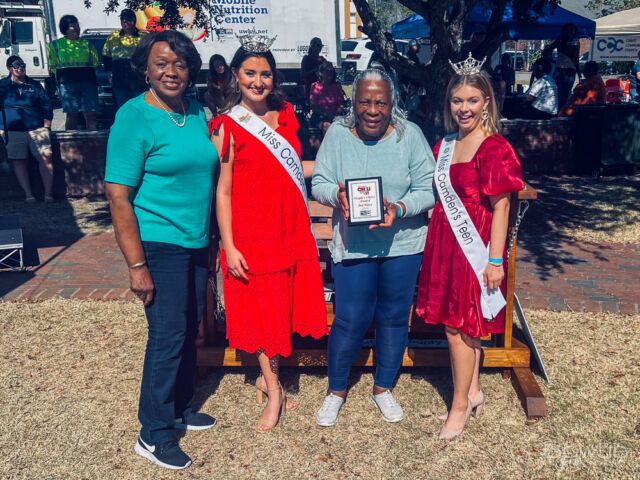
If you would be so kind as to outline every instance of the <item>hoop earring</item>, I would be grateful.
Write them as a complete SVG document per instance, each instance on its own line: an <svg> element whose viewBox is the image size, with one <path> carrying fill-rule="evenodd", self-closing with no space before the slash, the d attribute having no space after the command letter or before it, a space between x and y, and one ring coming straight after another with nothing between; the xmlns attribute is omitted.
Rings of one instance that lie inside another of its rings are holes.
<svg viewBox="0 0 640 480"><path fill-rule="evenodd" d="M481 118L484 123L485 123L488 121L489 117L489 113L487 107L484 107L481 114Z"/></svg>
<svg viewBox="0 0 640 480"><path fill-rule="evenodd" d="M145 83L148 85L150 85L150 80L148 76L146 74L145 77Z"/></svg>

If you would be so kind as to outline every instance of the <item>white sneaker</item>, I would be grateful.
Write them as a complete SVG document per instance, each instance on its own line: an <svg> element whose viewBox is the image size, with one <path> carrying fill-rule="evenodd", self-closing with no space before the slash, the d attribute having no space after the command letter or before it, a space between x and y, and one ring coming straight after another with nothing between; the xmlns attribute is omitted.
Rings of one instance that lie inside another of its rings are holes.
<svg viewBox="0 0 640 480"><path fill-rule="evenodd" d="M404 416L402 408L397 402L390 390L384 391L386 392L370 396L371 400L379 409L385 421L392 423L400 422Z"/></svg>
<svg viewBox="0 0 640 480"><path fill-rule="evenodd" d="M328 427L334 426L336 424L340 410L343 405L345 400L343 398L332 393L330 393L325 398L322 406L316 414L316 421L319 426Z"/></svg>

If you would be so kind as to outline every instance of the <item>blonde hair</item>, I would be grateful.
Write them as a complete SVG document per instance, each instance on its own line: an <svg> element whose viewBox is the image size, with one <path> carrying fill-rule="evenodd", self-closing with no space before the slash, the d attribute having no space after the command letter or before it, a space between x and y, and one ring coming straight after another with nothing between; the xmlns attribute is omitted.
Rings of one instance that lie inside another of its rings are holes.
<svg viewBox="0 0 640 480"><path fill-rule="evenodd" d="M494 92L491 82L483 73L470 75L461 75L455 74L449 82L446 93L446 104L444 110L444 122L447 133L452 133L458 131L458 126L452 117L450 103L453 91L464 85L479 89L484 98L489 98L489 102L487 107L488 113L488 119L482 121L482 127L487 135L491 135L499 133L499 115Z"/></svg>

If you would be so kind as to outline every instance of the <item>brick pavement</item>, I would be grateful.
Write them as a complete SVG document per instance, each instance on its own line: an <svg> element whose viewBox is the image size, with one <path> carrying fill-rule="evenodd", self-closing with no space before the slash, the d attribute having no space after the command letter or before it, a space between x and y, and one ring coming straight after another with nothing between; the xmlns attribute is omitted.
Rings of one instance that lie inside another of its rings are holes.
<svg viewBox="0 0 640 480"><path fill-rule="evenodd" d="M640 313L640 297L638 285L640 278L640 245L601 245L574 242L565 243L549 252L541 250L535 245L521 247L519 251L517 291L524 308L534 308L596 312ZM127 285L127 272L112 233L86 235L78 239L70 239L53 246L42 246L38 250L40 265L24 273L0 272L0 300L39 301L56 296L67 298L104 300L122 299L129 300L134 298ZM46 245L56 242L46 241Z"/></svg>

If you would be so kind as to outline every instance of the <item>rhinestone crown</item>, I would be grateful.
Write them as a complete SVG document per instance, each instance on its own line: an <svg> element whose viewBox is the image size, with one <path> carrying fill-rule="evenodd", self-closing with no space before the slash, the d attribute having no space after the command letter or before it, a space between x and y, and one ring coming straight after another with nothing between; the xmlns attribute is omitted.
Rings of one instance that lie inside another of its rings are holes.
<svg viewBox="0 0 640 480"><path fill-rule="evenodd" d="M449 62L455 73L459 75L475 75L480 73L482 67L486 60L486 56L480 61L473 58L472 54L469 52L468 58L460 62L454 63L449 60Z"/></svg>
<svg viewBox="0 0 640 480"><path fill-rule="evenodd" d="M269 51L269 50L276 39L277 35L272 38L265 35L254 32L251 32L243 35L236 35L243 49L248 52L257 53L263 53Z"/></svg>

